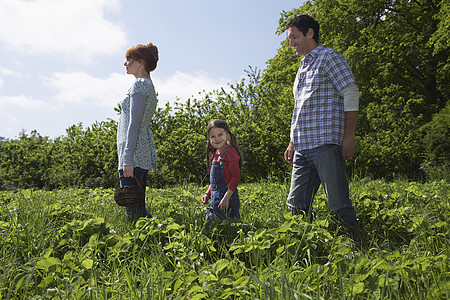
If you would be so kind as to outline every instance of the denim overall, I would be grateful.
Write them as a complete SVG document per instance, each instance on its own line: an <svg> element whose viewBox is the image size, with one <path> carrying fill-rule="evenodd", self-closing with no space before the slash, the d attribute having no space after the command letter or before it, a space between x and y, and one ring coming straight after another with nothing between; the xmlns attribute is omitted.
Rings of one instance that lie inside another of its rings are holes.
<svg viewBox="0 0 450 300"><path fill-rule="evenodd" d="M229 205L228 210L222 211L218 206L223 197L228 190L224 175L223 166L223 159L227 150L229 147L222 152L219 161L212 161L210 173L211 193L211 200L209 205L207 208L207 217L209 221L216 219L223 220L227 218L240 218L239 208L240 210L240 203L239 199L238 190L236 189L232 196L229 200Z"/></svg>

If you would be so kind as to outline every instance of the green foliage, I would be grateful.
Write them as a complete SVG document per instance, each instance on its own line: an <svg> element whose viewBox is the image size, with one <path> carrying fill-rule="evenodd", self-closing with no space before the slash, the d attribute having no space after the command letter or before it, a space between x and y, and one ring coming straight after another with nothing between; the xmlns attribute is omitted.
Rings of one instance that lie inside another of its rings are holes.
<svg viewBox="0 0 450 300"><path fill-rule="evenodd" d="M424 151L431 151L422 142L422 137L418 132L447 102L449 95L448 90L449 66L448 53L449 47L447 35L448 27L448 4L444 1L375 1L355 0L351 1L323 1L305 2L302 7L282 14L277 34L282 34L288 21L297 14L306 13L313 15L321 23L321 42L340 51L346 56L353 71L361 92L361 107L358 130L358 153L349 163L349 170L360 176L368 176L376 178L395 178L399 176L416 179L423 178ZM293 105L292 84L300 61L286 39L278 50L278 54L267 62L267 68L261 72L250 68L247 80L230 86L231 92L221 90L207 95L201 100L188 101L187 105L179 104L172 112L167 108L158 124L170 123L170 135L166 135L169 131L165 130L160 136L162 159L167 155L178 165L174 169L165 162L162 174L168 174L174 179L165 182L177 182L193 178L200 182L205 182L204 169L191 166L193 158L203 162L201 147L194 144L201 141L205 126L212 119L217 117L227 120L238 138L246 159L242 173L243 182L249 182L269 177L281 180L289 176L289 167L283 160L283 153L289 141L289 129ZM190 155L179 160L174 157L173 145L167 145L167 141L179 141ZM154 131L164 130L165 124L162 128L155 126Z"/></svg>
<svg viewBox="0 0 450 300"><path fill-rule="evenodd" d="M359 152L352 164L359 174L389 178L404 174L409 178L421 178L420 165L422 161L421 154L424 150L418 130L431 119L432 115L444 107L450 97L448 83L450 62L448 57L450 46L448 39L448 1L437 0L431 1L390 1L386 0L372 1L361 0L345 1L327 1L307 1L301 8L283 13L278 31L283 33L285 25L294 15L306 13L316 18L321 25L320 34L321 43L342 52L348 60L361 93L359 122L357 135Z"/></svg>
<svg viewBox="0 0 450 300"><path fill-rule="evenodd" d="M23 130L17 140L6 141L0 143L0 168L2 175L0 178L0 189L24 187L42 187L47 179L45 170L51 162L51 157L52 147L51 142L48 137L43 137L35 131L32 131L29 137Z"/></svg>
<svg viewBox="0 0 450 300"><path fill-rule="evenodd" d="M173 184L181 181L196 182L201 182L203 177L206 173L205 163L204 159L206 151L206 126L209 121L209 114L211 113L208 109L209 102L206 100L202 103L196 100L189 100L184 103L179 103L173 108L167 104L164 109L158 108L152 121L152 126L158 158L157 176L153 176L155 181L158 185Z"/></svg>
<svg viewBox="0 0 450 300"><path fill-rule="evenodd" d="M117 152L115 143L117 125L113 120L101 122L96 122L86 129L80 124L72 126L66 130L67 135L52 140L47 137L43 137L33 130L29 137L25 132L21 132L17 140L8 140L0 143L0 169L3 175L0 179L0 189L23 188L21 187L53 188L83 185L89 187L95 187L102 186L106 187L114 185L117 175Z"/></svg>
<svg viewBox="0 0 450 300"><path fill-rule="evenodd" d="M154 181L164 184L171 184L184 181L202 183L208 182L208 174L205 166L206 140L206 126L211 120L218 118L226 120L232 132L236 135L245 159L241 175L242 182L248 182L270 177L283 180L286 175L287 166L283 161L283 155L287 142L283 143L280 141L288 139L291 108L280 113L280 104L272 103L269 89L262 86L260 71L250 68L247 78L238 83L230 86L231 91L220 90L204 95L203 100L189 99L184 103L176 103L175 107L166 106L164 110L159 108L155 114L152 126L154 133L158 156L158 169Z"/></svg>
<svg viewBox="0 0 450 300"><path fill-rule="evenodd" d="M450 103L447 103L446 107L434 116L432 121L423 126L422 130L425 134L423 141L425 149L425 160L422 167L427 175L428 179L433 180L445 179L445 180L450 181Z"/></svg>
<svg viewBox="0 0 450 300"><path fill-rule="evenodd" d="M323 189L318 192L314 208L318 219L311 223L289 213L285 203L290 184L266 182L241 185L242 219L215 224L208 230L204 229L205 208L200 201L204 188L193 185L180 185L165 189L148 189L146 194L149 211L157 218L142 218L132 224L126 219L124 210L113 203L113 189L71 189L48 191L28 189L0 192L0 299L44 299L51 298L74 299L283 299L309 298L326 299L446 299L449 295L449 215L450 185L443 181L424 184L404 181L389 183L383 181L351 182L351 196L365 231L363 247L357 247L345 236L338 235L332 218L328 217Z"/></svg>
<svg viewBox="0 0 450 300"><path fill-rule="evenodd" d="M116 138L117 126L116 122L112 120L101 122L96 122L84 130L81 124L71 126L70 128L66 129L67 135L56 139L54 143L57 152L54 156L53 166L50 170L52 180L46 183L51 187L81 185L89 187L97 187L101 186L105 187L114 185L117 175L118 158L117 157Z"/></svg>
<svg viewBox="0 0 450 300"><path fill-rule="evenodd" d="M295 15L306 13L316 18L321 26L320 35L321 43L342 52L348 60L361 93L357 140L358 152L348 163L348 172L360 177L392 179L402 177L416 180L448 178L449 171L448 142L448 101L450 94L449 25L449 2L444 0L423 0L411 1L369 0L333 1L304 1L301 7L281 14L277 34L283 34L288 21ZM238 140L245 159L241 174L241 182L254 182L266 178L282 181L289 177L290 167L282 158L289 141L289 131L294 102L292 86L300 61L286 39L282 43L275 56L269 59L265 70L250 69L241 81L207 94L199 94L199 99L189 99L157 110L151 124L154 133L158 160L157 171L150 174L150 185L160 187L184 182L207 184L208 176L205 164L206 126L214 118L226 119ZM29 136L23 131L17 139L0 143L0 190L25 187L54 188L72 186L109 187L115 184L117 163L115 139L116 123L110 120L84 129L80 123L67 129L67 135L52 140L33 131Z"/></svg>

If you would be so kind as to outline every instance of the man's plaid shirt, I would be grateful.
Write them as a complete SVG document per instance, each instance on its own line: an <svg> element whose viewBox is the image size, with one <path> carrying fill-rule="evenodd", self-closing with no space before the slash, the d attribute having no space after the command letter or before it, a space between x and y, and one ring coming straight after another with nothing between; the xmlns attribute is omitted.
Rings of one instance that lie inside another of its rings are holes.
<svg viewBox="0 0 450 300"><path fill-rule="evenodd" d="M344 134L345 119L343 98L339 96L339 92L349 84L355 82L354 78L346 59L342 54L335 50L320 45L302 58L300 67L297 74L293 89L295 101L295 105L292 117L290 137L296 151L305 150L327 144L334 144L341 145Z"/></svg>

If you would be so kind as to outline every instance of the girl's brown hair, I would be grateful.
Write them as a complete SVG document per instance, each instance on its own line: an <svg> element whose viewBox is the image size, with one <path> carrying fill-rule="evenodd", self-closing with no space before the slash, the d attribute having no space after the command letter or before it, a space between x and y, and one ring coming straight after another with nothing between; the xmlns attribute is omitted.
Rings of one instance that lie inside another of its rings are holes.
<svg viewBox="0 0 450 300"><path fill-rule="evenodd" d="M227 123L224 121L219 119L215 119L210 122L207 126L207 130L206 137L207 135L206 156L206 162L208 171L210 171L211 167L211 162L214 155L216 149L212 146L209 137L209 133L212 128L221 128L223 129L229 134L230 138L230 146L231 146L236 150L240 157L239 162L239 167L242 168L242 163L244 159L243 155L239 148L238 142L235 135L231 133Z"/></svg>
<svg viewBox="0 0 450 300"><path fill-rule="evenodd" d="M156 69L157 63L159 58L158 55L158 48L151 43L146 44L148 45L138 44L131 47L127 50L125 55L126 59L133 59L138 60L142 59L145 64L145 68L148 73Z"/></svg>

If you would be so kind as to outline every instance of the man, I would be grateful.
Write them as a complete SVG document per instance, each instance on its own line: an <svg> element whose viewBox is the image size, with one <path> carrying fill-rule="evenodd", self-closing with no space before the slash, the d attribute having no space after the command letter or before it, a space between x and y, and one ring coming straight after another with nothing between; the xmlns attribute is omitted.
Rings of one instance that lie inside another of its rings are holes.
<svg viewBox="0 0 450 300"><path fill-rule="evenodd" d="M302 15L294 18L287 24L287 31L291 46L295 49L298 56L304 56L298 71L293 88L295 103L291 124L290 143L284 154L285 160L293 166L290 191L287 201L288 207L296 214L303 214L312 219L311 203L321 183L324 188L327 198L327 208L349 232L351 237L358 238L359 234L359 225L355 210L349 198L349 190L345 167L345 160L353 156L356 151L355 135L359 105L359 91L347 62L342 54L332 49L319 45L319 25L317 21L308 15Z"/></svg>

